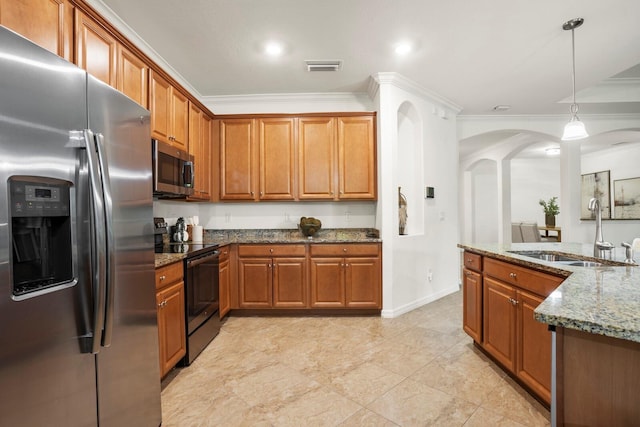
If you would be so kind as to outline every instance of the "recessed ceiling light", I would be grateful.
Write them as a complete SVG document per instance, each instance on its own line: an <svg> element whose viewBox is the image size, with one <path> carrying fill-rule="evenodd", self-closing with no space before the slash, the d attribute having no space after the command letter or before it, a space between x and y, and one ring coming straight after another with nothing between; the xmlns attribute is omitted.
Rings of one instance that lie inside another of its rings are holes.
<svg viewBox="0 0 640 427"><path fill-rule="evenodd" d="M493 111L506 111L510 109L511 108L510 105L497 105L493 107Z"/></svg>
<svg viewBox="0 0 640 427"><path fill-rule="evenodd" d="M398 55L405 55L411 52L412 48L412 47L409 43L403 42L398 44L397 44L395 48L395 53Z"/></svg>
<svg viewBox="0 0 640 427"><path fill-rule="evenodd" d="M560 153L560 148L552 147L545 149L545 153L549 156L553 156L561 154Z"/></svg>
<svg viewBox="0 0 640 427"><path fill-rule="evenodd" d="M270 42L265 45L265 53L269 55L270 56L278 56L282 54L284 50L283 45L277 42Z"/></svg>

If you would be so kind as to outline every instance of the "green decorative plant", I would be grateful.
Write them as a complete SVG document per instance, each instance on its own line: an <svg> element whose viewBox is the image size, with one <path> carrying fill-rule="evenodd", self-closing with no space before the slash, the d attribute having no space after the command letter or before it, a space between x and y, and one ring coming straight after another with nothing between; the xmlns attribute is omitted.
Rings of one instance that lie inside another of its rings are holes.
<svg viewBox="0 0 640 427"><path fill-rule="evenodd" d="M560 213L558 203L557 205L557 200L558 198L554 196L550 200L546 201L542 199L539 200L539 203L543 208L545 215L549 215L554 216L559 214Z"/></svg>

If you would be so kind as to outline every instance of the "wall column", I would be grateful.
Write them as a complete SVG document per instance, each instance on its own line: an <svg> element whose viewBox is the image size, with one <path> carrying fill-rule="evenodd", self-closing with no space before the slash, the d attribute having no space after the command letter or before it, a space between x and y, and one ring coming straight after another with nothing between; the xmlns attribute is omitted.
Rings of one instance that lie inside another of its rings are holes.
<svg viewBox="0 0 640 427"><path fill-rule="evenodd" d="M500 244L511 243L512 238L511 233L511 170L510 159L503 159L497 162L498 206L498 241Z"/></svg>
<svg viewBox="0 0 640 427"><path fill-rule="evenodd" d="M560 225L562 229L562 240L566 242L578 241L582 241L580 234L581 198L581 143L578 141L561 142L560 176L561 180L559 206L562 213L562 219Z"/></svg>

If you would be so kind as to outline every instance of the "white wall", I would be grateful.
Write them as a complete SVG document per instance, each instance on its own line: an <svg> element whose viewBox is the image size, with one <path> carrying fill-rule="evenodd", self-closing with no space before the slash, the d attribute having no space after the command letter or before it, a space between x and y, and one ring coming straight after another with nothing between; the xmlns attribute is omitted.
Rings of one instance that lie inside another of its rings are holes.
<svg viewBox="0 0 640 427"><path fill-rule="evenodd" d="M511 160L511 177L512 181L511 192L511 204L512 222L536 222L541 225L545 223L545 217L543 209L539 204L540 199L547 201L552 197L560 197L560 157L548 157L546 158L528 158L522 159L516 158ZM562 219L562 210L556 219L558 225Z"/></svg>
<svg viewBox="0 0 640 427"><path fill-rule="evenodd" d="M479 161L471 172L471 178L472 190L471 194L472 200L470 206L472 213L473 222L472 235L472 241L476 243L495 243L499 232L498 221L499 223L498 196L498 179L496 162L488 160Z"/></svg>
<svg viewBox="0 0 640 427"><path fill-rule="evenodd" d="M393 317L458 290L459 252L457 247L458 237L458 216L457 175L458 153L456 139L456 106L428 93L395 73L380 73L374 76L379 85L375 97L379 110L379 201L376 221L382 225L383 251L383 316ZM398 192L400 169L405 167L401 150L407 150L406 141L400 142L399 137L407 137L421 144L421 150L411 150L421 154L414 171L415 188L421 189L418 196L408 198L408 204L419 204L423 213L410 216L409 221L414 224L419 223L408 236L398 236ZM426 186L435 187L435 199L424 199L421 190ZM403 123L407 111L411 119L412 130L406 128L407 123Z"/></svg>
<svg viewBox="0 0 640 427"><path fill-rule="evenodd" d="M583 174L610 170L610 190L613 198L613 185L615 180L640 177L640 145L635 144L611 149L582 156L581 170ZM603 220L602 230L604 239L619 247L615 250L623 251L619 244L624 241L630 242L633 238L640 237L640 220ZM595 226L594 221L582 221L579 231L582 241L591 242L595 239Z"/></svg>

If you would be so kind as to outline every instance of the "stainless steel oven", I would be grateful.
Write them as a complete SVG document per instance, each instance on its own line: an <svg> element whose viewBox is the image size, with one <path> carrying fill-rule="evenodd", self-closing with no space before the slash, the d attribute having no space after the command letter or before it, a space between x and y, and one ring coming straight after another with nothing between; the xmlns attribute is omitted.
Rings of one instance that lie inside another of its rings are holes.
<svg viewBox="0 0 640 427"><path fill-rule="evenodd" d="M190 365L218 333L220 328L219 309L219 252L216 245L196 251L192 254L188 254L184 261L185 273L186 305L187 353L183 361L183 365Z"/></svg>

